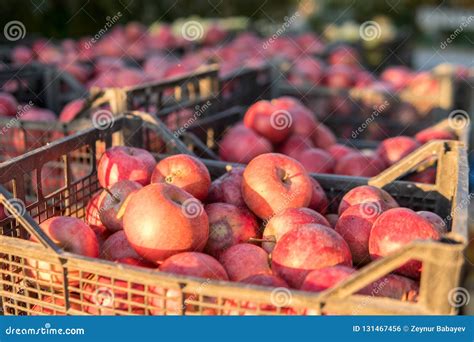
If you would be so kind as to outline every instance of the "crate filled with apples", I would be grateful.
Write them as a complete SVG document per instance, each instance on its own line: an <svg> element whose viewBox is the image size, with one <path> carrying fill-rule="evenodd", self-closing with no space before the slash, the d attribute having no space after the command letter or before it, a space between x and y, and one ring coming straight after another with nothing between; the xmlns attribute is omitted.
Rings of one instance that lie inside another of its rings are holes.
<svg viewBox="0 0 474 342"><path fill-rule="evenodd" d="M173 140L163 124L154 125L135 117L118 117L113 126L106 129L91 128L9 161L0 167L0 184L11 184L11 193L0 187L0 202L4 206L0 242L3 310L4 314L207 315L233 315L274 314L295 315L332 314L404 314L455 314L449 294L458 285L466 240L467 216L462 202L467 195L467 165L465 148L457 141L434 141L405 158L405 168L391 166L382 177L369 178L311 174L294 158L278 153L264 153L253 158L246 165L199 159L188 152L179 141ZM44 195L40 186L36 200L26 200L22 178L24 173L35 172L52 159L64 162L67 182L51 194ZM436 158L444 176L436 185L422 185L394 180L415 165L427 163ZM161 150L148 148L141 129L146 125L164 140ZM77 180L70 175L78 164L87 165L90 172ZM77 151L89 153L89 157L76 158Z"/></svg>
<svg viewBox="0 0 474 342"><path fill-rule="evenodd" d="M325 122L318 121L312 111L295 98L289 97L281 97L270 100L260 100L247 108L235 107L200 121L190 127L179 137L198 157L246 164L260 154L275 152L287 155L299 161L308 172L368 177L376 176L389 167L396 165L401 159L430 141L436 139L459 140L467 145L470 126L462 115L459 120L451 118L420 131L412 137L406 135L387 138L379 142L360 139L337 139L333 131L326 126ZM434 183L436 179L436 166L433 162L430 167L415 168L413 173L407 176L408 180L427 183ZM361 131L368 128L360 126Z"/></svg>
<svg viewBox="0 0 474 342"><path fill-rule="evenodd" d="M54 74L53 68L39 67L35 68L27 67L13 77L10 72L0 72L0 82L4 91L0 92L0 123L2 130L0 137L2 144L1 158L7 159L44 145L81 128L90 127L106 127L113 124L114 114L129 109L140 109L155 113L160 110L159 117L172 129L183 126L190 121L194 122L219 107L216 103L219 83L217 76L218 69L212 66L199 71L163 82L158 82L137 87L98 89L83 94L59 91L53 83L45 84L47 70ZM182 109L183 106L193 100L193 109Z"/></svg>

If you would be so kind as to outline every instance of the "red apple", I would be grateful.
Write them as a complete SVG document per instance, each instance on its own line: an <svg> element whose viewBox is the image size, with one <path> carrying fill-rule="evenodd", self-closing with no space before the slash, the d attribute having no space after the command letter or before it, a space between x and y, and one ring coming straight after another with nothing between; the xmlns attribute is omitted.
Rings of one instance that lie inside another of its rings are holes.
<svg viewBox="0 0 474 342"><path fill-rule="evenodd" d="M271 152L273 149L271 143L265 138L260 136L253 131L240 124L228 130L222 139L219 144L219 155L221 159L225 161L236 162L246 164L259 155Z"/></svg>
<svg viewBox="0 0 474 342"><path fill-rule="evenodd" d="M270 103L269 101L261 100L250 106L244 116L244 122L245 126L252 129L259 134L266 138L273 143L277 143L281 142L287 138L291 132L292 126L292 119L291 115L288 111L280 109Z"/></svg>
<svg viewBox="0 0 474 342"><path fill-rule="evenodd" d="M361 64L359 62L360 56L356 49L350 46L346 45L340 45L331 51L328 60L331 65L345 65L353 67L357 67Z"/></svg>
<svg viewBox="0 0 474 342"><path fill-rule="evenodd" d="M313 188L311 200L308 206L309 208L314 210L318 212L318 213L325 214L327 210L329 205L329 201L326 195L326 194L317 180L311 177L311 181L313 185L312 189Z"/></svg>
<svg viewBox="0 0 474 342"><path fill-rule="evenodd" d="M225 309L223 313L226 315L256 315L258 309L261 314L265 313L270 314L279 312L278 311L277 307L286 306L291 299L291 294L289 290L285 290L289 288L287 283L282 279L274 275L265 273L258 274L252 275L240 281L242 283L267 287L273 287L272 294L270 299L273 305L269 304L259 304L255 302L241 300L239 304L234 300L229 299L224 302ZM282 307L279 311L284 313L289 309Z"/></svg>
<svg viewBox="0 0 474 342"><path fill-rule="evenodd" d="M342 237L333 229L323 225L317 224L306 224L291 230L282 236L275 246L272 255L272 269L274 273L284 279L292 288L300 288L307 274L312 270L342 264L340 265L352 266L352 259L349 247Z"/></svg>
<svg viewBox="0 0 474 342"><path fill-rule="evenodd" d="M85 218L84 217L85 222L89 225L96 235L100 248L102 248L104 241L109 237L110 233L100 220L99 211L100 203L102 199L101 192L98 192L92 196L86 207Z"/></svg>
<svg viewBox="0 0 474 342"><path fill-rule="evenodd" d="M330 224L330 227L335 228L336 225L339 218L340 217L336 214L326 214L325 217Z"/></svg>
<svg viewBox="0 0 474 342"><path fill-rule="evenodd" d="M424 144L432 140L454 140L456 139L455 135L451 132L447 130L432 128L428 128L419 132L415 135L415 139L421 144Z"/></svg>
<svg viewBox="0 0 474 342"><path fill-rule="evenodd" d="M327 150L336 161L338 161L350 153L359 152L356 149L340 144L337 143L327 148Z"/></svg>
<svg viewBox="0 0 474 342"><path fill-rule="evenodd" d="M335 167L334 172L335 174L352 176L367 177L372 177L377 175L385 169L384 162L377 156L366 155L362 153L358 152L354 152L346 155L338 160Z"/></svg>
<svg viewBox="0 0 474 342"><path fill-rule="evenodd" d="M209 233L208 218L200 202L185 191L173 185L162 183L155 183L144 187L136 192L128 202L123 219L124 231L131 245L139 255L152 262L161 262L172 255L189 251L201 251L206 244Z"/></svg>
<svg viewBox="0 0 474 342"><path fill-rule="evenodd" d="M368 248L370 232L374 223L382 212L382 210L378 202L365 202L350 207L345 210L338 219L335 229L344 239L347 243L351 251L353 263L358 266L363 265L371 261Z"/></svg>
<svg viewBox="0 0 474 342"><path fill-rule="evenodd" d="M333 88L349 88L353 86L355 82L355 78L353 70L349 67L344 65L333 65L328 68L326 75L326 86Z"/></svg>
<svg viewBox="0 0 474 342"><path fill-rule="evenodd" d="M0 92L0 116L15 116L17 112L18 103L16 99L10 94L6 92Z"/></svg>
<svg viewBox="0 0 474 342"><path fill-rule="evenodd" d="M245 242L252 238L258 237L258 224L256 219L252 213L246 209L237 207L231 204L221 203L215 203L204 206L209 220L209 237L206 245L204 251L208 254L218 258L224 250L234 245Z"/></svg>
<svg viewBox="0 0 474 342"><path fill-rule="evenodd" d="M13 48L11 56L12 62L15 64L24 65L32 62L34 58L32 51L29 47L22 45L18 45Z"/></svg>
<svg viewBox="0 0 474 342"><path fill-rule="evenodd" d="M85 309L89 314L96 315L114 315L118 313L125 314L131 312L135 314L144 315L145 311L144 306L145 298L144 294L145 288L143 284L131 282L122 279L112 278L104 276L99 276L95 283L85 283L82 289L82 297L91 304Z"/></svg>
<svg viewBox="0 0 474 342"><path fill-rule="evenodd" d="M74 217L56 216L48 219L39 225L42 230L56 245L65 251L93 258L99 257L99 245L94 231L86 224L82 221ZM29 269L33 277L37 279L40 283L48 286L52 284L61 284L63 281L63 276L62 267L50 264L49 262L28 259L28 264L34 269ZM76 284L80 281L72 278L78 278L79 271L70 271L69 284ZM30 240L35 242L39 242L34 235L31 235Z"/></svg>
<svg viewBox="0 0 474 342"><path fill-rule="evenodd" d="M306 150L314 147L312 141L303 137L299 135L295 135L293 134L278 148L278 152L286 155L293 158L298 159L301 153Z"/></svg>
<svg viewBox="0 0 474 342"><path fill-rule="evenodd" d="M271 101L272 104L279 109L289 112L291 116L292 120L292 127L293 135L298 135L304 138L310 138L312 134L316 129L317 125L317 121L313 112L308 108L300 101L293 97L288 96L284 96L278 98Z"/></svg>
<svg viewBox="0 0 474 342"><path fill-rule="evenodd" d="M412 182L417 182L421 183L434 184L436 180L436 171L437 173L436 167L429 167L421 171L417 172L407 177L407 181L408 180Z"/></svg>
<svg viewBox="0 0 474 342"><path fill-rule="evenodd" d="M231 167L230 170L218 178L214 180L211 184L208 195L207 200L210 203L220 202L234 205L238 207L246 207L245 203L242 196L242 183L244 168L242 167Z"/></svg>
<svg viewBox="0 0 474 342"><path fill-rule="evenodd" d="M412 301L418 292L418 286L416 282L402 276L392 274L388 274L374 282L357 292L357 294L375 297L386 297L401 300L407 300ZM301 290L313 292L321 292L330 288L335 287L355 273L355 269L341 265L335 266L327 267L311 271L307 276L301 287ZM356 307L353 313L356 314L358 308Z"/></svg>
<svg viewBox="0 0 474 342"><path fill-rule="evenodd" d="M260 218L265 219L287 208L292 208L305 207L310 203L312 195L312 186L311 179L301 164L292 158L279 154L273 153L258 156L251 161L246 168L243 175L242 192L244 200L248 207Z"/></svg>
<svg viewBox="0 0 474 342"><path fill-rule="evenodd" d="M372 259L374 260L394 252L398 249L416 240L439 240L441 235L433 224L412 210L405 208L394 208L388 210L380 215L373 225L370 235L369 242L369 251ZM418 261L409 261L404 265L397 269L397 273L416 279L420 277L422 264Z"/></svg>
<svg viewBox="0 0 474 342"><path fill-rule="evenodd" d="M213 257L199 252L186 252L182 253L176 254L166 259L160 266L160 271L170 273L191 276L208 279L223 280L228 280L228 276L223 266Z"/></svg>
<svg viewBox="0 0 474 342"><path fill-rule="evenodd" d="M388 209L395 208L399 206L395 199L388 193L384 190L373 186L363 185L352 189L344 195L340 203L338 212L340 216L348 207L367 202L375 203L384 211Z"/></svg>
<svg viewBox="0 0 474 342"><path fill-rule="evenodd" d="M62 122L69 122L73 121L80 112L85 107L86 101L85 99L77 99L70 102L64 107L59 116L59 121Z"/></svg>
<svg viewBox="0 0 474 342"><path fill-rule="evenodd" d="M386 163L384 164L391 166L417 149L420 145L415 139L405 136L399 136L397 137L389 138L382 141L379 146L376 152L379 157Z"/></svg>
<svg viewBox="0 0 474 342"><path fill-rule="evenodd" d="M329 227L330 225L326 218L314 210L307 208L288 208L277 214L272 217L271 218L266 225L263 234L263 239L271 240L271 242L263 242L262 247L270 254L274 248L275 243L279 241L282 236L294 228L296 228L302 225L312 223L324 225Z"/></svg>
<svg viewBox="0 0 474 342"><path fill-rule="evenodd" d="M316 148L327 149L331 146L337 143L337 139L333 133L327 126L322 123L318 123L316 130L316 131L313 132L312 136L312 140Z"/></svg>
<svg viewBox="0 0 474 342"><path fill-rule="evenodd" d="M331 155L327 152L319 148L311 148L303 151L299 156L298 160L305 168L308 172L313 173L332 173L335 165L335 161Z"/></svg>
<svg viewBox="0 0 474 342"><path fill-rule="evenodd" d="M299 290L314 292L321 292L337 285L349 277L357 271L349 266L336 265L313 270L307 274Z"/></svg>
<svg viewBox="0 0 474 342"><path fill-rule="evenodd" d="M101 222L106 226L109 231L116 232L123 229L123 215L131 195L143 187L142 185L134 181L126 180L120 180L112 185L110 188L102 192L99 208L99 214Z"/></svg>
<svg viewBox="0 0 474 342"><path fill-rule="evenodd" d="M197 199L202 200L206 199L211 184L211 180L209 172L204 164L198 159L192 156L184 154L178 154L162 159L155 167L151 177L151 183L165 183L174 185L186 191Z"/></svg>
<svg viewBox="0 0 474 342"><path fill-rule="evenodd" d="M172 255L162 263L159 271L180 275L203 278L203 281L197 293L190 293L184 294L184 304L181 297L182 294L180 290L172 288L167 289L157 286L151 286L149 291L159 296L154 296L148 300L154 308L149 310L153 314L158 314L175 315L184 312L198 312L199 307L193 304L192 301L200 301L201 291L212 280L229 280L228 276L224 268L217 260L210 256L199 252L186 252ZM217 310L204 308L200 314L215 314ZM214 300L207 297L202 297L202 303L216 304Z"/></svg>
<svg viewBox="0 0 474 342"><path fill-rule="evenodd" d="M154 157L148 151L139 148L123 146L117 146L108 149L101 157L97 167L98 178L100 185L104 188L108 188L120 180L130 180L135 181L143 185L147 185L150 181L152 173L156 163Z"/></svg>
<svg viewBox="0 0 474 342"><path fill-rule="evenodd" d="M109 236L105 241L100 251L100 258L107 260L114 260L131 257L137 259L142 259L131 246L123 230L121 230Z"/></svg>
<svg viewBox="0 0 474 342"><path fill-rule="evenodd" d="M142 267L147 268L156 269L156 264L149 262L140 258L141 259L130 257L126 257L124 258L116 259L115 262L128 265Z"/></svg>
<svg viewBox="0 0 474 342"><path fill-rule="evenodd" d="M267 252L261 248L255 245L247 243L240 243L229 248L222 253L219 260L226 270L230 280L233 281L239 281L253 275L262 273L267 274L271 274Z"/></svg>
<svg viewBox="0 0 474 342"><path fill-rule="evenodd" d="M359 291L360 294L373 296L374 297L384 297L407 301L411 302L415 301L419 291L419 286L417 282L413 280L399 275L393 274L389 274L373 282L369 285Z"/></svg>
<svg viewBox="0 0 474 342"><path fill-rule="evenodd" d="M446 223L445 222L440 216L432 212L426 211L417 211L417 214L424 218L434 225L434 226L438 231L440 235L445 234L448 232Z"/></svg>
<svg viewBox="0 0 474 342"><path fill-rule="evenodd" d="M387 82L393 86L395 91L400 91L406 87L410 83L413 76L411 70L404 66L392 66L385 69L380 76L381 81Z"/></svg>

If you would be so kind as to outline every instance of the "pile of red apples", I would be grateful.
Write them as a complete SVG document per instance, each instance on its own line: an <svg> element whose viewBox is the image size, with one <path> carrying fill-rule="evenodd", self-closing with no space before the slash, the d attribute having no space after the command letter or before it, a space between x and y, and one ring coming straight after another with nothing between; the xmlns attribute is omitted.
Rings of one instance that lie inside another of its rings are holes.
<svg viewBox="0 0 474 342"><path fill-rule="evenodd" d="M225 161L242 163L246 164L259 155L274 152L286 155L300 162L307 172L369 177L375 176L387 168L393 165L428 141L436 139L455 139L455 135L450 131L437 128L429 128L419 132L415 137L399 136L386 139L380 142L376 150L359 150L353 147L338 143L335 134L323 123L318 121L312 111L295 98L289 97L280 97L270 101L264 100L259 101L249 107L244 116L243 120L227 130L222 139L218 142L220 158ZM435 168L429 168L424 171L413 176L410 180L428 183L434 182L435 174Z"/></svg>
<svg viewBox="0 0 474 342"><path fill-rule="evenodd" d="M388 192L372 186L361 186L348 190L340 201L328 198L319 183L311 177L303 164L291 156L267 151L250 159L245 167L233 167L213 181L204 163L193 156L181 154L166 157L158 161L148 151L138 148L119 146L108 149L97 163L97 176L102 190L93 195L87 206L84 220L72 217L52 217L39 225L51 240L66 251L89 257L150 269L158 274L168 274L201 278L204 288L209 281L226 281L270 287L280 290L320 292L335 286L365 265L391 253L415 240L439 240L446 231L444 220L434 213L402 208ZM80 290L85 305L73 304L74 308L93 314L135 313L140 314L179 314L183 311L198 312L199 308L192 302L200 294L186 294L184 309L179 298L179 291L164 288L158 283L147 288L137 279L129 283L119 277L95 276L94 282L81 281L77 271L71 270L69 284L72 299L78 299ZM358 294L416 301L422 264L416 260L409 262L360 290ZM204 314L223 314L230 315L250 313L258 308L269 313L276 312L313 314L311 310L298 311L291 307L291 299L284 303L267 302L260 304L249 301L238 302L230 298L225 299L220 310L211 307L218 303L208 292L204 297ZM29 259L31 277L43 286L62 283L62 272L55 266ZM33 312L53 314L57 312L37 305L32 308ZM101 297L96 294L107 290L113 299ZM42 300L59 304L57 299L45 296ZM277 134L272 139L283 141Z"/></svg>

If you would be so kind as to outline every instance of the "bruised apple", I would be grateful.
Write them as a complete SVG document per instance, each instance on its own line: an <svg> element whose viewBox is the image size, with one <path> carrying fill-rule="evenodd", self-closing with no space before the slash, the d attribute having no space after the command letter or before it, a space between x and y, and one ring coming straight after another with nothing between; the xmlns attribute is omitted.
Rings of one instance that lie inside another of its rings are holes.
<svg viewBox="0 0 474 342"><path fill-rule="evenodd" d="M256 218L249 210L237 207L231 204L223 203L213 203L205 206L205 210L207 214L209 222L209 237L206 245L204 251L208 254L218 258L222 252L228 248L239 243L247 242L250 238L254 238L258 236L258 224Z"/></svg>

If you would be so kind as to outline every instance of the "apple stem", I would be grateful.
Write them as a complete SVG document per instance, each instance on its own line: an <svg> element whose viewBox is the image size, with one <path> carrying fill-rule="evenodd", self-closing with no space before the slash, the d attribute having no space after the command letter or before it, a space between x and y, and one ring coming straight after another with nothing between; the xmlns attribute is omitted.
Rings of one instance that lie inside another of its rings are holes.
<svg viewBox="0 0 474 342"><path fill-rule="evenodd" d="M106 193L108 193L118 204L120 201L121 200L107 188L103 188Z"/></svg>
<svg viewBox="0 0 474 342"><path fill-rule="evenodd" d="M272 243L276 243L276 240L273 238L251 238L247 241L252 242L263 242Z"/></svg>

